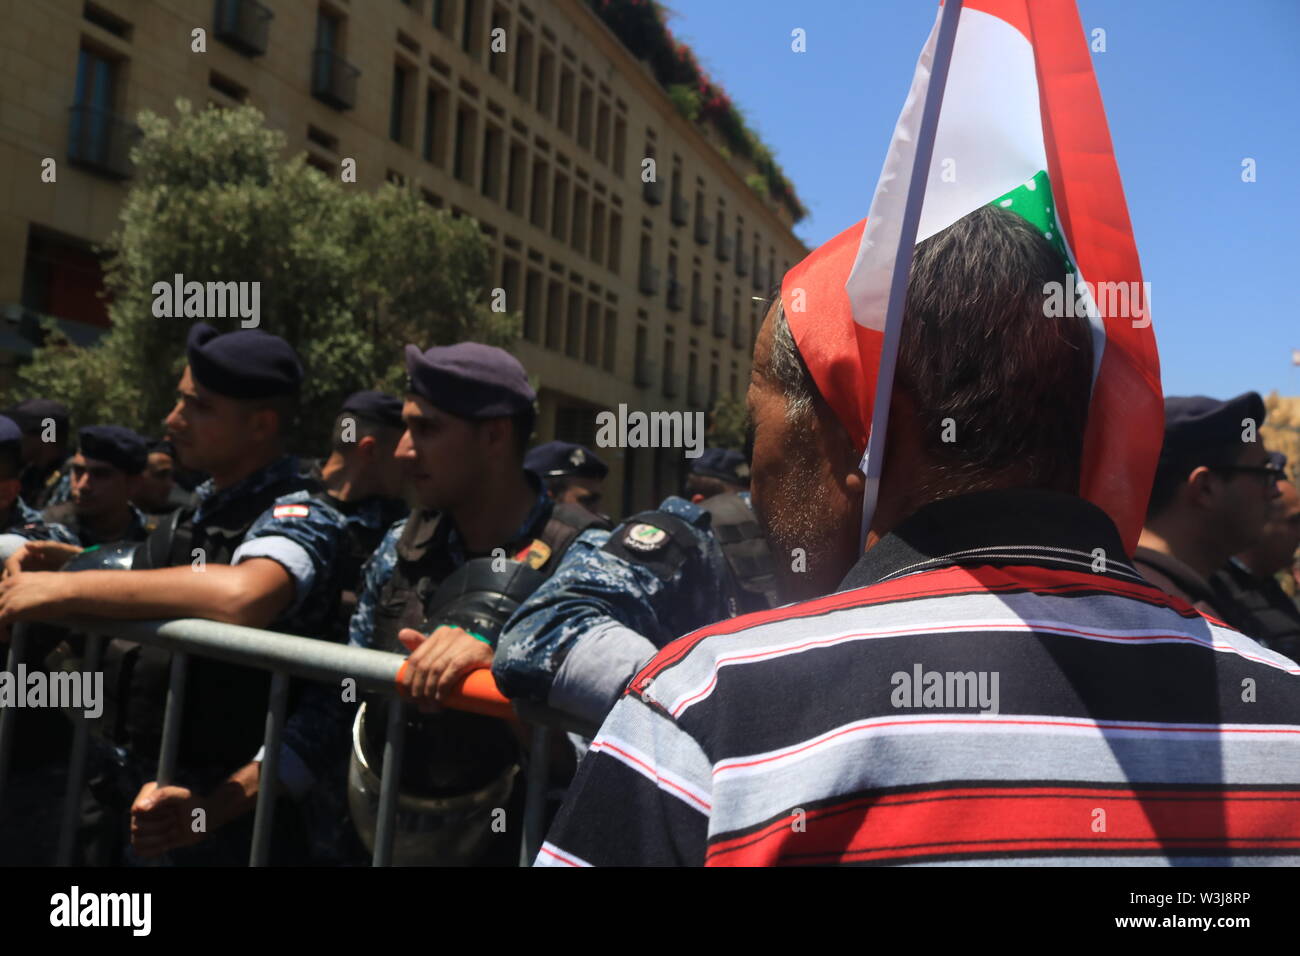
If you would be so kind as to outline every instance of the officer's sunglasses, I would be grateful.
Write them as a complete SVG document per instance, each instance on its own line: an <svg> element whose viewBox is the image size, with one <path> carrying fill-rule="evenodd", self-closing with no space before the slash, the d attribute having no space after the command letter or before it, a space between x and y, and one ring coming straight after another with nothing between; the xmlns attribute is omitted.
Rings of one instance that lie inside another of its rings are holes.
<svg viewBox="0 0 1300 956"><path fill-rule="evenodd" d="M1265 488L1276 482L1285 480L1286 474L1285 469L1270 465L1253 466L1237 465L1225 465L1221 466L1211 466L1211 470L1222 472L1231 472L1252 474L1263 478Z"/></svg>

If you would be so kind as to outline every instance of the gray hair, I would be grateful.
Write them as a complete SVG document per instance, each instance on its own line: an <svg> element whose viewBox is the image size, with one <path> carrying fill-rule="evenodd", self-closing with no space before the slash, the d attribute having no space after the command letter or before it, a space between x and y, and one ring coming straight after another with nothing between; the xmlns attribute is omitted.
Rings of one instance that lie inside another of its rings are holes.
<svg viewBox="0 0 1300 956"><path fill-rule="evenodd" d="M798 350L784 313L783 304L778 297L772 318L773 332L768 372L770 376L779 386L786 400L786 420L794 426L804 422L813 414L816 386Z"/></svg>

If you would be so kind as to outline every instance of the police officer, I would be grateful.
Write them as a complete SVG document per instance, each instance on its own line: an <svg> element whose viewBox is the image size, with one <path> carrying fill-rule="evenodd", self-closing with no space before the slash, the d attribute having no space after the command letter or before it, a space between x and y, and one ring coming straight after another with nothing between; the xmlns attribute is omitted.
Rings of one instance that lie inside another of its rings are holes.
<svg viewBox="0 0 1300 956"><path fill-rule="evenodd" d="M659 649L678 636L728 617L777 605L776 580L770 552L745 494L726 492L697 501L670 495L656 510L633 515L612 532L589 530L576 541L555 573L510 617L500 639L492 671L504 694L559 710L593 726L599 725L631 678ZM712 450L701 457L709 469L701 478L738 485L748 466L738 453Z"/></svg>
<svg viewBox="0 0 1300 956"><path fill-rule="evenodd" d="M141 474L138 488L131 502L147 515L156 519L169 516L179 508L189 505L191 494L176 482L177 471L175 450L167 440L161 439L149 445L144 469Z"/></svg>
<svg viewBox="0 0 1300 956"><path fill-rule="evenodd" d="M725 494L742 494L747 504L750 478L748 461L741 452L728 449L714 448L705 448L699 458L693 462L686 481L686 497L697 504L716 495Z"/></svg>
<svg viewBox="0 0 1300 956"><path fill-rule="evenodd" d="M44 540L75 544L77 539L69 530L58 525L48 525L40 513L26 504L21 495L21 475L23 471L23 446L27 439L17 423L7 416L0 416L0 557L5 557L24 545L27 540Z"/></svg>
<svg viewBox="0 0 1300 956"><path fill-rule="evenodd" d="M23 400L3 412L17 424L22 432L23 469L22 476L22 496L25 502L38 511L47 505L67 500L69 493L69 480L64 466L68 457L67 445L69 422L68 408L60 402L41 398Z"/></svg>
<svg viewBox="0 0 1300 956"><path fill-rule="evenodd" d="M33 541L11 559L0 587L0 628L20 619L51 619L71 614L143 618L197 617L306 635L326 633L335 586L334 565L343 531L343 517L303 485L296 459L283 452L282 432L292 416L303 374L295 352L284 340L257 329L222 333L203 322L190 330L177 404L165 422L181 461L213 476L197 490L195 507L183 509L135 550L131 570L88 570L73 574L43 573L63 563ZM105 650L107 736L116 745L92 792L101 816L85 822L108 842L100 861L113 863L112 830L133 798L131 845L143 857L175 848L174 863L241 863L247 860L252 819L235 820L252 804L260 764L247 762L262 740L269 674L197 656L190 659L176 785L160 788L152 784L152 756L158 752L169 662L167 651L115 639ZM277 807L273 855L285 860L304 846L294 806ZM205 810L206 833L192 830L195 809Z"/></svg>
<svg viewBox="0 0 1300 956"><path fill-rule="evenodd" d="M42 514L46 522L60 524L69 529L82 547L125 541L142 541L156 526L131 501L137 492L147 456L146 443L142 437L128 428L112 425L85 426L78 432L78 449L66 463L71 485L70 501L47 506Z"/></svg>
<svg viewBox="0 0 1300 956"><path fill-rule="evenodd" d="M331 454L321 467L319 473L326 492L346 520L347 544L340 556L340 576L345 585L340 605L341 639L346 639L347 626L356 607L356 595L360 591L362 567L394 523L405 517L409 509L403 498L403 463L394 456L405 427L401 418L402 401L381 391L367 390L354 393L345 400L335 421Z"/></svg>
<svg viewBox="0 0 1300 956"><path fill-rule="evenodd" d="M392 528L366 567L364 588L351 624L351 644L411 654L399 680L406 695L422 706L442 698L472 670L489 666L497 633L509 611L556 566L574 537L599 521L587 511L550 499L537 477L523 468L524 449L533 427L535 395L518 360L501 350L475 342L423 350L407 345L408 391L402 413L406 428L396 453L409 464L413 492L419 508ZM488 812L509 800L517 752L514 735L498 720L448 710L426 717L410 712L402 782L403 800L463 802L457 847L430 837L400 835L394 858L399 862L475 862L512 859L520 827L509 825L506 838L493 841ZM368 700L355 728L351 796L357 827L371 840L384 722Z"/></svg>
<svg viewBox="0 0 1300 956"><path fill-rule="evenodd" d="M600 510L603 494L603 484L609 468L594 452L580 444L555 440L539 445L529 450L524 461L524 468L541 476L548 493L555 501L579 506L600 517L605 517Z"/></svg>

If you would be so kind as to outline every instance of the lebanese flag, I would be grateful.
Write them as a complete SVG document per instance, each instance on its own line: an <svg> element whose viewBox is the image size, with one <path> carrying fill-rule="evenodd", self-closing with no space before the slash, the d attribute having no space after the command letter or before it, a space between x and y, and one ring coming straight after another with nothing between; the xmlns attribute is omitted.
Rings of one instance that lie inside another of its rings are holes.
<svg viewBox="0 0 1300 956"><path fill-rule="evenodd" d="M1114 521L1130 554L1136 546L1163 437L1163 405L1156 345L1134 239L1086 38L1072 0L966 0L960 15L940 112L916 241L930 237L984 204L997 204L1018 213L1040 229L1072 266L1079 297L1062 305L1091 316L1095 361L1080 488L1082 496L1101 507ZM798 348L821 392L862 451L870 430L890 282L939 28L936 17L894 134L867 218L830 240L787 273L781 286L786 315ZM802 309L791 307L798 292Z"/></svg>

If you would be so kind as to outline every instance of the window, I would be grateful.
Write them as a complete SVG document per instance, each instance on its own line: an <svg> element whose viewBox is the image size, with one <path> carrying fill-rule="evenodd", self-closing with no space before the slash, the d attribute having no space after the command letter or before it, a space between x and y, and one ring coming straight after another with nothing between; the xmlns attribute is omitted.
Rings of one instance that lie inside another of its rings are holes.
<svg viewBox="0 0 1300 956"><path fill-rule="evenodd" d="M492 125L486 125L485 129L481 175L481 190L483 195L494 200L500 200L504 142L504 133L500 128Z"/></svg>
<svg viewBox="0 0 1300 956"><path fill-rule="evenodd" d="M541 55L539 62L537 97L536 105L539 112L550 119L553 110L555 58L552 51L546 50Z"/></svg>
<svg viewBox="0 0 1300 956"><path fill-rule="evenodd" d="M508 82L510 54L510 23L508 14L499 7L495 7L492 14L488 48L489 66L492 73L503 83ZM504 49L498 52L502 45L491 38L498 35L503 36L505 41ZM502 34L496 34L497 29L502 30Z"/></svg>
<svg viewBox="0 0 1300 956"><path fill-rule="evenodd" d="M609 244L607 266L613 273L618 274L621 269L621 239L622 217L617 213L612 213L610 219Z"/></svg>
<svg viewBox="0 0 1300 956"><path fill-rule="evenodd" d="M82 48L79 55L69 133L69 159L102 173L122 178L129 174L128 152L130 144L127 132L129 127L113 112L117 98L118 65L116 61L90 49Z"/></svg>
<svg viewBox="0 0 1300 956"><path fill-rule="evenodd" d="M605 219L606 211L604 203L596 200L593 205L591 232L590 257L598 263L603 262L606 253L605 242Z"/></svg>
<svg viewBox="0 0 1300 956"><path fill-rule="evenodd" d="M591 149L592 127L593 94L591 89L584 85L579 95L578 118L577 137L579 145L586 149Z"/></svg>
<svg viewBox="0 0 1300 956"><path fill-rule="evenodd" d="M476 121L473 111L464 106L457 109L456 122L456 140L454 150L453 176L463 182L473 185Z"/></svg>
<svg viewBox="0 0 1300 956"><path fill-rule="evenodd" d="M608 103L602 102L598 108L597 114L595 150L596 158L603 163L608 163L610 155L610 108Z"/></svg>
<svg viewBox="0 0 1300 956"><path fill-rule="evenodd" d="M540 341L543 310L542 293L542 275L535 270L530 269L527 273L525 284L525 299L523 307L523 335L529 341L536 343Z"/></svg>
<svg viewBox="0 0 1300 956"><path fill-rule="evenodd" d="M422 158L441 167L445 164L446 134L447 94L438 87L431 85L426 89L425 106L425 119L422 142Z"/></svg>
<svg viewBox="0 0 1300 956"><path fill-rule="evenodd" d="M509 156L509 166L507 174L507 188L506 205L509 211L517 215L524 215L524 199L526 183L528 159L525 145L516 141L511 146Z"/></svg>
<svg viewBox="0 0 1300 956"><path fill-rule="evenodd" d="M582 335L583 305L581 294L571 290L569 294L566 332L565 355L574 358L579 358L581 353Z"/></svg>
<svg viewBox="0 0 1300 956"><path fill-rule="evenodd" d="M584 361L594 366L598 363L600 354L600 343L599 339L600 333L601 308L597 301L593 300L587 304L586 333L584 355Z"/></svg>
<svg viewBox="0 0 1300 956"><path fill-rule="evenodd" d="M575 78L573 72L562 66L560 81L559 94L558 125L567 133L572 134L573 130L574 108L574 94Z"/></svg>
<svg viewBox="0 0 1300 956"><path fill-rule="evenodd" d="M532 186L532 204L530 220L535 227L546 229L547 193L547 186L549 179L547 164L541 158L534 160Z"/></svg>
<svg viewBox="0 0 1300 956"><path fill-rule="evenodd" d="M477 25L478 7L476 0L464 0L461 43L462 50L471 54L477 43L476 29Z"/></svg>
<svg viewBox="0 0 1300 956"><path fill-rule="evenodd" d="M587 251L588 233L588 196L585 190L576 187L574 194L574 199L572 225L572 247L577 251L585 255Z"/></svg>
<svg viewBox="0 0 1300 956"><path fill-rule="evenodd" d="M406 144L406 112L407 90L410 78L408 70L398 64L394 66L392 92L390 106L389 136L391 140L402 144Z"/></svg>
<svg viewBox="0 0 1300 956"><path fill-rule="evenodd" d="M533 39L531 33L521 32L516 41L516 55L514 84L513 88L516 95L526 101L531 101L533 88Z"/></svg>
<svg viewBox="0 0 1300 956"><path fill-rule="evenodd" d="M563 286L557 281L551 280L549 284L546 320L545 344L547 348L559 351L563 343Z"/></svg>
<svg viewBox="0 0 1300 956"><path fill-rule="evenodd" d="M552 209L552 224L551 235L556 239L562 242L566 239L568 228L569 183L567 177L557 172L555 179Z"/></svg>
<svg viewBox="0 0 1300 956"><path fill-rule="evenodd" d="M615 119L614 130L613 157L612 169L615 174L621 177L624 173L627 126L625 121L621 116Z"/></svg>
<svg viewBox="0 0 1300 956"><path fill-rule="evenodd" d="M606 306L605 315L605 327L603 339L603 368L608 372L614 372L616 366L617 312L612 308Z"/></svg>

